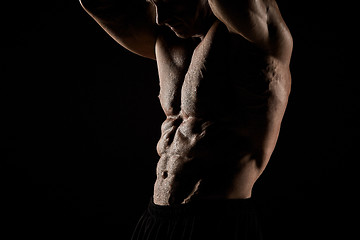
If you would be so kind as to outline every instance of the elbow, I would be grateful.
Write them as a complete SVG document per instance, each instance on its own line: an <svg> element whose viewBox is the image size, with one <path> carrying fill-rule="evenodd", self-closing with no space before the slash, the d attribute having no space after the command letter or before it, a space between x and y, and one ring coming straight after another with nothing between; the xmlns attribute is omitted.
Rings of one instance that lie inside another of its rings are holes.
<svg viewBox="0 0 360 240"><path fill-rule="evenodd" d="M79 0L79 2L83 9L88 12L90 11L93 5L92 2L94 1L88 0Z"/></svg>
<svg viewBox="0 0 360 240"><path fill-rule="evenodd" d="M127 9L122 6L123 5L116 1L112 0L79 0L80 4L85 11L93 17L95 17L101 19L107 19L118 16L125 13Z"/></svg>
<svg viewBox="0 0 360 240"><path fill-rule="evenodd" d="M79 2L83 9L87 9L87 8L89 1L90 0L79 0Z"/></svg>
<svg viewBox="0 0 360 240"><path fill-rule="evenodd" d="M102 1L96 0L79 0L79 2L83 9L88 12L94 12L100 9L104 3L100 2Z"/></svg>

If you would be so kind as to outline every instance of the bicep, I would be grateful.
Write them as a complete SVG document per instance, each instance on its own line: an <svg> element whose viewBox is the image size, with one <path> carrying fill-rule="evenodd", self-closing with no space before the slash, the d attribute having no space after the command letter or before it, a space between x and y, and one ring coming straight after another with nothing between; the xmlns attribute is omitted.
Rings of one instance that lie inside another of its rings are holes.
<svg viewBox="0 0 360 240"><path fill-rule="evenodd" d="M82 0L81 3L86 12L117 42L126 49L134 53L147 58L155 59L155 44L157 36L157 33L154 15L154 11L150 4L145 3L134 11L130 11L122 6L117 5L103 6L96 8L89 7L85 4L83 4L84 0Z"/></svg>

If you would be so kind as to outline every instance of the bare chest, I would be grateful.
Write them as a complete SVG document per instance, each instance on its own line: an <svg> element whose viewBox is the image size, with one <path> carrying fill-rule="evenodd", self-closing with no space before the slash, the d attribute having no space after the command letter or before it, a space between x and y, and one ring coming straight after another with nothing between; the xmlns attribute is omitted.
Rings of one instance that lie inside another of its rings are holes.
<svg viewBox="0 0 360 240"><path fill-rule="evenodd" d="M174 41L166 38L159 40L156 50L160 83L160 92L159 97L162 108L167 116L172 116L182 114L186 116L203 117L219 116L224 112L228 112L236 106L242 103L251 104L248 100L252 97L252 101L260 101L259 94L255 93L256 91L263 92L267 90L267 81L265 76L260 76L266 67L259 59L258 56L253 55L243 46L234 44L224 28L214 24L204 39L199 43L182 40ZM240 99L246 97L249 91L254 84L259 86L253 86L255 92L251 93L252 96L248 99Z"/></svg>

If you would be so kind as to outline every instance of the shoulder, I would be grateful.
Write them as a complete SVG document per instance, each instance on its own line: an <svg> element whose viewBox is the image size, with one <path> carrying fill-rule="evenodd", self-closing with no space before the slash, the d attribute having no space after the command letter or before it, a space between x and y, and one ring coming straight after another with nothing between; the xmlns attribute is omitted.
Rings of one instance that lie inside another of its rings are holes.
<svg viewBox="0 0 360 240"><path fill-rule="evenodd" d="M293 39L290 31L284 19L283 18L278 5L275 0L248 0L249 5L248 7L249 15L256 15L259 20L259 23L253 22L253 27L258 27L264 31L264 45L262 46L268 53L268 54L282 62L284 65L289 64L293 48ZM265 25L261 28L260 25Z"/></svg>
<svg viewBox="0 0 360 240"><path fill-rule="evenodd" d="M240 35L260 48L266 51L271 55L286 63L290 62L292 50L292 38L289 30L282 16L275 0L245 0L241 1L231 0L209 0L210 6L215 16L226 25L230 32Z"/></svg>

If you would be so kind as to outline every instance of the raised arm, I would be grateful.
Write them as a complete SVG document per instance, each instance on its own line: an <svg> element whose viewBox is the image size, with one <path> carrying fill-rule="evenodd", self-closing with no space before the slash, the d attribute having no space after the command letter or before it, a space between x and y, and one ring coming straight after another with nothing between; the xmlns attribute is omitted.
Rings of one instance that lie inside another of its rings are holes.
<svg viewBox="0 0 360 240"><path fill-rule="evenodd" d="M130 0L126 1L112 0L79 0L85 10L109 35L121 45L132 52L144 57L155 59L155 43L157 37L155 19L155 12L152 6L144 0Z"/></svg>
<svg viewBox="0 0 360 240"><path fill-rule="evenodd" d="M226 25L230 32L242 35L243 37L259 46L284 63L289 64L291 55L293 44L291 35L281 15L275 0L208 0L210 6L215 16Z"/></svg>

